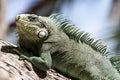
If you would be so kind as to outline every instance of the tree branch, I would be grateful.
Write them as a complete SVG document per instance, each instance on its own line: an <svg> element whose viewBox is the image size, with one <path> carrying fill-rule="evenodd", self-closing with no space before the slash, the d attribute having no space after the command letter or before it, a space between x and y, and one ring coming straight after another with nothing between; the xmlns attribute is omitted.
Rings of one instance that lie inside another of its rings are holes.
<svg viewBox="0 0 120 80"><path fill-rule="evenodd" d="M33 67L31 63L27 61L22 59L11 50L15 47L16 47L16 46L10 43L3 40L0 40L0 50L1 48L0 53L0 80L71 80L58 73L54 70L51 70L53 69L46 71L48 72L41 71Z"/></svg>

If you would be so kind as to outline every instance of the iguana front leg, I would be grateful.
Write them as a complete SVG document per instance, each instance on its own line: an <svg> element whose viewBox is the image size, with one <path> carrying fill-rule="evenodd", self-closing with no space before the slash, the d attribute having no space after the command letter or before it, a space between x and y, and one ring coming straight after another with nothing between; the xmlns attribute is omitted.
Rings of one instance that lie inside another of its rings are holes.
<svg viewBox="0 0 120 80"><path fill-rule="evenodd" d="M24 51L20 48L17 48L13 49L15 52L25 59L29 61L36 67L41 70L44 70L45 71L51 68L52 64L52 61L51 56L49 51L42 52L40 56L40 57L33 56L29 54L25 51Z"/></svg>

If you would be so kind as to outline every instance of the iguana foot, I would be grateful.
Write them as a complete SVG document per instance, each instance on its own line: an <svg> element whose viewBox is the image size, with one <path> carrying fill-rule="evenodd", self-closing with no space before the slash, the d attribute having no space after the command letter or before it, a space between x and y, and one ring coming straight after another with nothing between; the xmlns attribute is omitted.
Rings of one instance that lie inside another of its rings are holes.
<svg viewBox="0 0 120 80"><path fill-rule="evenodd" d="M12 50L17 53L19 56L20 54L20 58L21 57L29 61L30 61L30 57L33 55L28 54L27 51L25 51L20 48L17 47Z"/></svg>
<svg viewBox="0 0 120 80"><path fill-rule="evenodd" d="M35 66L39 69L45 71L51 68L52 63L51 62L51 58L49 58L49 56L47 57L46 59L44 55L44 57L43 58L35 56L28 54L28 52L23 50L23 49L16 47L18 48L14 48L13 51L14 51L19 55L21 55L19 56L29 61ZM46 55L47 54L48 56L47 52L46 54L44 53Z"/></svg>

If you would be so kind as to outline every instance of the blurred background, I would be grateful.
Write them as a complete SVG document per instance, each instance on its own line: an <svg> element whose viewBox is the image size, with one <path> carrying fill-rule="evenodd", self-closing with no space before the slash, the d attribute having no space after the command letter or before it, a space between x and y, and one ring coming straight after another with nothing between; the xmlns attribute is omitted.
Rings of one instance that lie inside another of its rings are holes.
<svg viewBox="0 0 120 80"><path fill-rule="evenodd" d="M25 13L29 13L31 14L33 13L42 16L48 16L53 13L61 13L66 17L71 20L76 24L76 26L87 32L93 33L91 35L91 37L95 37L96 40L100 38L103 43L104 44L108 46L108 50L112 52L114 54L120 54L120 0L0 0L0 38L8 41L14 43L12 44L17 44L17 38L15 32L15 26L16 28L15 21L15 16L21 14Z"/></svg>

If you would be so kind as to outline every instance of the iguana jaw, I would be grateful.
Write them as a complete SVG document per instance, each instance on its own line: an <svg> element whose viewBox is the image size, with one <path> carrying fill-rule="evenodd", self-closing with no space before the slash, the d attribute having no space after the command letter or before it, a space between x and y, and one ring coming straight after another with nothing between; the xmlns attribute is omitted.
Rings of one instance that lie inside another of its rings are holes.
<svg viewBox="0 0 120 80"><path fill-rule="evenodd" d="M39 23L35 23L31 22L29 18L28 17L32 16L29 14L21 14L23 15L16 16L16 20L17 30L17 32L24 34L23 33L30 35L28 34L31 34L40 38L46 38L48 35L48 33L46 29L44 28L40 28L39 26L35 25ZM32 18L38 18L38 16L36 15L31 15L35 17Z"/></svg>

